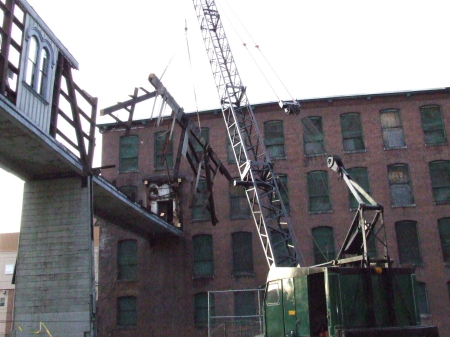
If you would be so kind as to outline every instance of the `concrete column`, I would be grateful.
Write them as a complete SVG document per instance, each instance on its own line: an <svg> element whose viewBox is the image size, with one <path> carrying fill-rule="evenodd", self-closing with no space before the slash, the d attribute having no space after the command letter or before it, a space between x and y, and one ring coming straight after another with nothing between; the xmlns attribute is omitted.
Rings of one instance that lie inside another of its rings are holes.
<svg viewBox="0 0 450 337"><path fill-rule="evenodd" d="M36 332L40 331L41 336L94 337L95 286L94 275L91 179L83 182L81 178L68 178L51 180L26 182L24 188L22 220L15 280L16 280L16 291L13 336L36 336Z"/></svg>

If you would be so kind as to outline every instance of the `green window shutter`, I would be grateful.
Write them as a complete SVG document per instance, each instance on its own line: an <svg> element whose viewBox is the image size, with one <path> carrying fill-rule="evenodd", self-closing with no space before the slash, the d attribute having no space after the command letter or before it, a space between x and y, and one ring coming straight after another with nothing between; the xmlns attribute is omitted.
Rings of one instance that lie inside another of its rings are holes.
<svg viewBox="0 0 450 337"><path fill-rule="evenodd" d="M427 294L426 284L423 282L416 282L416 288L417 296L416 296L419 314L423 315L427 315L430 313L429 308Z"/></svg>
<svg viewBox="0 0 450 337"><path fill-rule="evenodd" d="M414 199L410 177L408 164L395 164L388 166L388 178L390 186L391 197L393 206L406 206L414 204Z"/></svg>
<svg viewBox="0 0 450 337"><path fill-rule="evenodd" d="M350 175L354 181L356 181L369 195L370 193L368 174L367 168L361 167L358 167L354 168L350 168L347 170ZM349 197L350 207L351 209L355 209L359 206L357 201L351 192L349 192ZM365 202L368 202L364 197L360 194L361 199Z"/></svg>
<svg viewBox="0 0 450 337"><path fill-rule="evenodd" d="M125 136L120 138L120 144L119 155L120 159L119 164L119 169L120 173L138 171L138 135L133 135L131 136Z"/></svg>
<svg viewBox="0 0 450 337"><path fill-rule="evenodd" d="M325 226L320 226L322 227L317 227L312 229L313 242L314 252L314 258L315 264L323 263L331 260L336 258L334 241L333 228Z"/></svg>
<svg viewBox="0 0 450 337"><path fill-rule="evenodd" d="M442 249L443 253L443 259L445 263L450 263L450 218L443 218L438 220L438 226L441 244Z"/></svg>
<svg viewBox="0 0 450 337"><path fill-rule="evenodd" d="M419 265L422 263L422 260L419 247L419 243L417 229L417 223L414 221L401 221L395 223L395 229L396 233L400 264L404 264Z"/></svg>
<svg viewBox="0 0 450 337"><path fill-rule="evenodd" d="M247 219L251 217L251 213L250 206L247 199L245 188L244 186L234 186L233 182L230 182L229 190L230 194L230 219L234 220L237 219Z"/></svg>
<svg viewBox="0 0 450 337"><path fill-rule="evenodd" d="M264 123L264 134L266 150L268 154L271 159L286 159L284 140L284 136L283 123L282 121L269 121Z"/></svg>
<svg viewBox="0 0 450 337"><path fill-rule="evenodd" d="M281 198L288 214L290 214L290 205L289 194L288 183L288 179L287 175L283 174L279 174L277 175L278 179L278 188L280 192Z"/></svg>
<svg viewBox="0 0 450 337"><path fill-rule="evenodd" d="M344 151L348 152L357 151L361 151L365 149L363 140L362 127L359 113L350 113L341 115L341 128L342 132L343 142Z"/></svg>
<svg viewBox="0 0 450 337"><path fill-rule="evenodd" d="M215 305L214 294L210 293L209 300L209 308L208 305L208 292L201 292L203 293L198 293L194 295L194 321L196 326L208 326L208 316L215 316ZM209 310L209 315L207 314Z"/></svg>
<svg viewBox="0 0 450 337"><path fill-rule="evenodd" d="M124 241L119 241L118 246L117 260L118 268L118 280L132 280L137 279L137 244L136 240L122 240Z"/></svg>
<svg viewBox="0 0 450 337"><path fill-rule="evenodd" d="M166 167L166 160L168 168L173 168L173 140L168 139L169 134L165 131L155 133L154 140L154 167L156 170L165 169Z"/></svg>
<svg viewBox="0 0 450 337"><path fill-rule="evenodd" d="M205 206L204 208L205 203L209 203L206 197L207 191L207 184L205 180L200 180L198 184L199 193L196 193L196 198L195 203L192 209L193 211L193 219L196 220L210 220L211 216L209 211Z"/></svg>
<svg viewBox="0 0 450 337"><path fill-rule="evenodd" d="M446 137L444 125L442 116L441 107L437 105L431 106L425 106L420 108L421 120L425 139L425 143L429 145L437 145L446 143Z"/></svg>
<svg viewBox="0 0 450 337"><path fill-rule="evenodd" d="M305 155L317 155L325 153L324 138L322 127L322 117L308 117L302 119L302 125Z"/></svg>
<svg viewBox="0 0 450 337"><path fill-rule="evenodd" d="M129 327L136 326L137 320L136 297L130 296L123 297L118 297L118 316L117 325L124 327Z"/></svg>
<svg viewBox="0 0 450 337"><path fill-rule="evenodd" d="M400 148L406 146L404 138L402 126L400 116L400 111L396 109L388 109L380 112L381 123L382 127L383 135L384 146L386 149L395 148Z"/></svg>
<svg viewBox="0 0 450 337"><path fill-rule="evenodd" d="M233 275L236 276L253 276L254 272L253 261L252 238L252 234L249 232L236 232L232 234L232 240L233 262Z"/></svg>
<svg viewBox="0 0 450 337"><path fill-rule="evenodd" d="M194 266L194 276L214 276L213 253L213 243L211 235L197 235L193 237L193 244Z"/></svg>
<svg viewBox="0 0 450 337"><path fill-rule="evenodd" d="M307 173L307 178L309 198L309 211L313 213L319 213L323 211L327 211L331 210L331 205L329 196L328 177L328 173L325 171L315 171Z"/></svg>
<svg viewBox="0 0 450 337"><path fill-rule="evenodd" d="M429 163L429 168L430 174L433 193L434 202L437 204L445 204L450 203L450 161L434 161Z"/></svg>

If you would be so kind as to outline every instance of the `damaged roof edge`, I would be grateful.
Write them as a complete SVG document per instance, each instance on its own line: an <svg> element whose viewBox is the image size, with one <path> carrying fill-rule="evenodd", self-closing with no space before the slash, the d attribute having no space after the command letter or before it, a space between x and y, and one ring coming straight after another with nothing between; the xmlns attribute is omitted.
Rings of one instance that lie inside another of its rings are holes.
<svg viewBox="0 0 450 337"><path fill-rule="evenodd" d="M28 4L25 0L17 0L18 3L24 8L26 12L38 22L40 26L49 37L57 46L61 52L67 59L76 70L79 70L79 64L73 56L46 24L37 13L32 6Z"/></svg>

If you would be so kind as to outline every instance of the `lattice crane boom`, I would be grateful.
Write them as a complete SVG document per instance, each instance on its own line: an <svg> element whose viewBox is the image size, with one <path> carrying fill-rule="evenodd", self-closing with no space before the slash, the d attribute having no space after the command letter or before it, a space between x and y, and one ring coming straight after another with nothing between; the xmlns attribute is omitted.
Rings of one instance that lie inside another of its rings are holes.
<svg viewBox="0 0 450 337"><path fill-rule="evenodd" d="M257 229L269 266L300 266L300 253L287 212L282 200L279 187L279 181L273 169L273 165L267 152L252 109L246 94L246 89L242 83L214 0L193 0L194 5L218 93L220 98L223 117L240 175L240 180L234 183L245 187L247 197Z"/></svg>

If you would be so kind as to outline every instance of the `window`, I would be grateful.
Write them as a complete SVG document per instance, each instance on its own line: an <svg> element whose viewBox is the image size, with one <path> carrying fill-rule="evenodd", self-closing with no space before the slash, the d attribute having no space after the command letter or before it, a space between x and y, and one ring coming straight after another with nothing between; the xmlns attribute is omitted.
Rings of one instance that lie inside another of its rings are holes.
<svg viewBox="0 0 450 337"><path fill-rule="evenodd" d="M314 264L320 264L331 260L336 257L335 250L334 242L333 227L322 226L318 227L312 229L313 244L314 250Z"/></svg>
<svg viewBox="0 0 450 337"><path fill-rule="evenodd" d="M324 212L331 211L331 205L329 196L328 179L328 175L326 171L314 171L307 174L307 179L309 199L309 209L310 213L319 213Z"/></svg>
<svg viewBox="0 0 450 337"><path fill-rule="evenodd" d="M265 144L267 153L271 159L286 159L285 149L284 144L284 140L283 121L268 121L264 123L264 130Z"/></svg>
<svg viewBox="0 0 450 337"><path fill-rule="evenodd" d="M302 119L303 138L304 142L304 147L305 155L308 156L320 155L325 153L324 138L322 127L322 117L308 117Z"/></svg>
<svg viewBox="0 0 450 337"><path fill-rule="evenodd" d="M130 200L134 202L136 201L137 191L137 186L123 186L119 188L119 192L120 191L126 195Z"/></svg>
<svg viewBox="0 0 450 337"><path fill-rule="evenodd" d="M227 133L226 137L227 151L227 159L228 163L232 164L232 163L236 164L236 160L234 155L234 151L229 137ZM237 132L235 126L234 126L230 128L230 135L233 137L238 138ZM239 147L236 148L239 149Z"/></svg>
<svg viewBox="0 0 450 337"><path fill-rule="evenodd" d="M197 235L193 237L193 244L194 266L194 276L213 276L214 272L213 257L213 244L211 235Z"/></svg>
<svg viewBox="0 0 450 337"><path fill-rule="evenodd" d="M380 112L381 122L383 135L384 147L385 149L389 149L402 148L406 146L405 143L401 121L399 109L388 109Z"/></svg>
<svg viewBox="0 0 450 337"><path fill-rule="evenodd" d="M195 294L194 299L194 320L196 326L208 326L208 316L215 316L215 307L214 294L210 293L208 302L208 293L204 292ZM208 308L210 312L210 315L208 315ZM209 301L209 306L207 305Z"/></svg>
<svg viewBox="0 0 450 337"><path fill-rule="evenodd" d="M238 317L241 321L246 320L244 321L249 321L252 319L249 317L241 317L244 316L257 316L257 302L256 291L251 291L248 290L244 291L234 291L234 315Z"/></svg>
<svg viewBox="0 0 450 337"><path fill-rule="evenodd" d="M391 198L393 207L409 206L414 205L414 200L410 177L408 164L395 164L388 166L388 177L390 186Z"/></svg>
<svg viewBox="0 0 450 337"><path fill-rule="evenodd" d="M252 239L252 234L249 232L236 232L232 234L232 240L233 262L233 276L254 276L253 262Z"/></svg>
<svg viewBox="0 0 450 337"><path fill-rule="evenodd" d="M49 92L49 78L52 54L48 45L41 37L41 35L35 28L31 28L28 33L27 39L28 41L28 54L25 73L25 83L46 100Z"/></svg>
<svg viewBox="0 0 450 337"><path fill-rule="evenodd" d="M137 280L137 244L136 240L124 240L118 242L118 280Z"/></svg>
<svg viewBox="0 0 450 337"><path fill-rule="evenodd" d="M364 151L365 147L363 140L362 126L359 113L347 113L340 116L342 134L344 151L347 152L351 152Z"/></svg>
<svg viewBox="0 0 450 337"><path fill-rule="evenodd" d="M446 135L442 116L441 107L438 105L430 105L428 106L424 106L420 108L421 119L425 140L426 145L440 145L446 143Z"/></svg>
<svg viewBox="0 0 450 337"><path fill-rule="evenodd" d="M441 161L434 161L429 163L429 169L431 178L431 182L433 194L433 197L435 204L446 204L450 203L450 161L439 160Z"/></svg>
<svg viewBox="0 0 450 337"><path fill-rule="evenodd" d="M420 265L422 262L419 246L419 243L417 229L417 223L414 221L401 221L395 223L395 229L396 233L400 264L416 265Z"/></svg>
<svg viewBox="0 0 450 337"><path fill-rule="evenodd" d="M441 244L442 249L443 253L443 259L444 263L449 263L450 265L450 218L442 218L438 220L438 226Z"/></svg>
<svg viewBox="0 0 450 337"><path fill-rule="evenodd" d="M155 159L154 166L155 170L159 170L169 168L173 168L173 142L168 136L170 135L165 131L155 133L154 140L154 161ZM167 166L165 165L167 160Z"/></svg>
<svg viewBox="0 0 450 337"><path fill-rule="evenodd" d="M138 169L138 135L133 135L131 136L124 136L120 138L120 142L119 157L120 155L119 169L120 173L132 172L136 172Z"/></svg>
<svg viewBox="0 0 450 337"><path fill-rule="evenodd" d="M209 128L203 127L199 129L201 130L200 131L201 135L205 141L209 143ZM198 143L195 139L194 141L194 150L196 153L200 153L200 157L203 152L203 149L199 142Z"/></svg>
<svg viewBox="0 0 450 337"><path fill-rule="evenodd" d="M416 300L417 298L417 302L418 310L420 315L428 315L430 314L427 295L426 283L422 282L417 282L416 285L417 295Z"/></svg>
<svg viewBox="0 0 450 337"><path fill-rule="evenodd" d="M251 217L251 212L249 204L247 199L245 187L243 186L234 186L233 181L230 181L229 191L230 193L230 219L234 220L237 219L247 219Z"/></svg>
<svg viewBox="0 0 450 337"><path fill-rule="evenodd" d="M6 298L2 297L1 299L0 297L0 307L4 307L5 305Z"/></svg>
<svg viewBox="0 0 450 337"><path fill-rule="evenodd" d="M353 168L349 168L347 171L350 175L354 181L355 181L369 194L371 193L370 192L368 176L367 168L361 167L357 167ZM356 199L350 191L349 192L349 197L350 209L355 209L359 207L358 203ZM360 194L361 199L365 202L367 202L367 200Z"/></svg>
<svg viewBox="0 0 450 337"><path fill-rule="evenodd" d="M288 179L286 174L278 174L277 176L278 180L277 182L279 191L280 191L281 198L288 214L290 214L290 207L289 194L288 183Z"/></svg>
<svg viewBox="0 0 450 337"><path fill-rule="evenodd" d="M200 221L206 220L210 220L211 219L211 215L209 211L205 206L208 202L207 197L206 199L207 189L207 184L205 180L200 180L198 183L198 188L199 192L195 194L195 202L193 208L193 220Z"/></svg>
<svg viewBox="0 0 450 337"><path fill-rule="evenodd" d="M280 288L279 286L280 282L278 279L277 281L273 281L268 284L267 289L266 297L265 301L268 306L273 305L279 305L280 303Z"/></svg>
<svg viewBox="0 0 450 337"><path fill-rule="evenodd" d="M14 273L14 269L15 265L13 264L6 264L5 267L5 274L12 274Z"/></svg>
<svg viewBox="0 0 450 337"><path fill-rule="evenodd" d="M118 326L125 327L135 327L137 322L136 296L131 296L118 297L117 321Z"/></svg>

